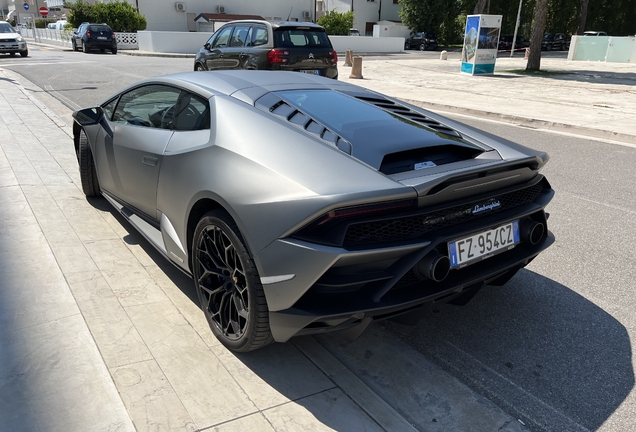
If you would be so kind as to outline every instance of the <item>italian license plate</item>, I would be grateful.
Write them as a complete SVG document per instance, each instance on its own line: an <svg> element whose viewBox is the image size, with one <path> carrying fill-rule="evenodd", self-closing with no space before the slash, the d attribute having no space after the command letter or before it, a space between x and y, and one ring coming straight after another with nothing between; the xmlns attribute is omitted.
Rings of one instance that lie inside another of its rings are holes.
<svg viewBox="0 0 636 432"><path fill-rule="evenodd" d="M299 72L304 73L317 75L321 75L320 74L319 70L311 69L305 69L303 70L299 70Z"/></svg>
<svg viewBox="0 0 636 432"><path fill-rule="evenodd" d="M448 243L449 256L451 263L451 268L463 267L477 261L489 258L497 254L513 248L520 242L519 229L519 222L515 221L498 227L484 231L474 235L453 241Z"/></svg>
<svg viewBox="0 0 636 432"><path fill-rule="evenodd" d="M99 36L96 38L99 40L107 40L107 37L103 37Z"/></svg>

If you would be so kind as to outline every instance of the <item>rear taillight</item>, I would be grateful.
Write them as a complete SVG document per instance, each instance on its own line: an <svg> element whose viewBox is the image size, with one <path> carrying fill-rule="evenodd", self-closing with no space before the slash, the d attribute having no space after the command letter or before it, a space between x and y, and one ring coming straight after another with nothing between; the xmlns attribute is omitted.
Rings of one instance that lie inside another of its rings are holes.
<svg viewBox="0 0 636 432"><path fill-rule="evenodd" d="M338 61L338 56L336 51L334 49L331 53L330 51L331 58L333 63L337 63Z"/></svg>
<svg viewBox="0 0 636 432"><path fill-rule="evenodd" d="M91 34L89 30L86 31L86 36L90 38L91 36Z"/></svg>
<svg viewBox="0 0 636 432"><path fill-rule="evenodd" d="M280 50L276 49L273 49L269 51L267 55L267 59L270 64L275 64L288 63L289 61L290 60L286 57L289 56L289 51Z"/></svg>

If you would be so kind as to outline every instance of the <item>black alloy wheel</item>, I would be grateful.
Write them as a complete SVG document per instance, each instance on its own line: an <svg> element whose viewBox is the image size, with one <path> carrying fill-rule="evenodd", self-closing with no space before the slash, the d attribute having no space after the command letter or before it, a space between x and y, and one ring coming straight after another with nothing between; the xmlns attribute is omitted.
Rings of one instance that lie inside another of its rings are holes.
<svg viewBox="0 0 636 432"><path fill-rule="evenodd" d="M263 290L255 264L245 246L237 226L230 216L222 210L216 210L208 213L200 220L195 231L193 247L193 276L200 303L212 331L222 344L233 351L242 352L251 351L269 344L272 340L269 324L269 314Z"/></svg>
<svg viewBox="0 0 636 432"><path fill-rule="evenodd" d="M79 134L78 157L81 184L84 194L88 197L100 196L100 188L96 170L92 153L87 137L83 129Z"/></svg>
<svg viewBox="0 0 636 432"><path fill-rule="evenodd" d="M202 65L203 64L197 63L195 67L195 71L203 71L205 70Z"/></svg>

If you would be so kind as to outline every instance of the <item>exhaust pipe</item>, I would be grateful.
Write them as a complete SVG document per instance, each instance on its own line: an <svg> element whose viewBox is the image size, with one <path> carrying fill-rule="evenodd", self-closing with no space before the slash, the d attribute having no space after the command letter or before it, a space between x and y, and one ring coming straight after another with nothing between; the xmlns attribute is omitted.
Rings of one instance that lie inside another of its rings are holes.
<svg viewBox="0 0 636 432"><path fill-rule="evenodd" d="M430 279L436 282L441 282L447 277L450 270L450 260L448 257L437 252L431 252L416 264L414 270L417 276L423 279Z"/></svg>
<svg viewBox="0 0 636 432"><path fill-rule="evenodd" d="M544 237L545 227L543 223L537 222L530 219L525 219L522 223L520 229L521 239L528 242L533 245L538 244L541 239Z"/></svg>

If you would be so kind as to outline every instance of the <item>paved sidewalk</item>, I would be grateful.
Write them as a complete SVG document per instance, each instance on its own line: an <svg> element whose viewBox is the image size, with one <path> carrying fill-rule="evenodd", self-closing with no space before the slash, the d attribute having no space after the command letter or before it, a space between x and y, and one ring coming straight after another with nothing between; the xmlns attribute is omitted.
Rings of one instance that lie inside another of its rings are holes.
<svg viewBox="0 0 636 432"><path fill-rule="evenodd" d="M41 92L36 100L33 84L20 85L14 74L0 70L0 430L27 432L148 431L184 431L207 430L225 432L253 430L261 432L330 431L469 431L494 430L520 432L526 429L517 421L400 342L378 343L383 333L376 327L365 336L383 362L373 366L396 375L388 380L394 387L374 392L328 350L335 348L310 337L298 338L286 344L275 344L253 353L237 355L226 350L214 338L198 305L192 282L157 253L102 199L87 200L81 191L70 128L49 108L56 103ZM402 368L405 362L413 365L409 376Z"/></svg>

